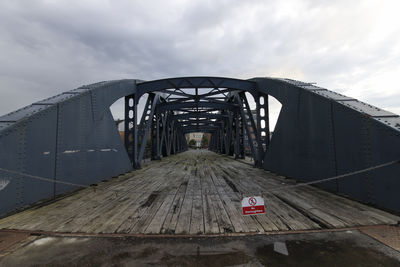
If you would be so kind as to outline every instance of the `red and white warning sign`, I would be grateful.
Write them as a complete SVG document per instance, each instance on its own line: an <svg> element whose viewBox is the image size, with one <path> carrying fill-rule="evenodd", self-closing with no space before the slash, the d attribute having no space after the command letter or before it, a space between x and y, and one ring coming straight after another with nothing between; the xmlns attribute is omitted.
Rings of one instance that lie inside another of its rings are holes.
<svg viewBox="0 0 400 267"><path fill-rule="evenodd" d="M265 212L264 199L260 196L254 196L250 197L246 197L242 199L242 209L243 215L249 215L264 214Z"/></svg>

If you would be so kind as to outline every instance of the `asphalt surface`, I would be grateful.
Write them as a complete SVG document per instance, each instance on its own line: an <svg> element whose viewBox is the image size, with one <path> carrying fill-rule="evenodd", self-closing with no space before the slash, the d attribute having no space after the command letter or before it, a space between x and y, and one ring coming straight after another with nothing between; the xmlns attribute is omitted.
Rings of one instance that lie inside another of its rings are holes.
<svg viewBox="0 0 400 267"><path fill-rule="evenodd" d="M227 237L194 237L190 238L144 237L57 237L47 236L29 237L26 242L0 256L0 266L192 266L335 266L400 266L400 252L358 231L343 231L341 232L327 232L300 234L262 235Z"/></svg>

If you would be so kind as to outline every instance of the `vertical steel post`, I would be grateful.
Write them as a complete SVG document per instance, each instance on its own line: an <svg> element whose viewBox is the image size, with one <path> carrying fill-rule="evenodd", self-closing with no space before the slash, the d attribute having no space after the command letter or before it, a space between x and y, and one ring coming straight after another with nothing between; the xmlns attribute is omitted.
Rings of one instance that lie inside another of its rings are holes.
<svg viewBox="0 0 400 267"><path fill-rule="evenodd" d="M248 123L244 120L247 118L244 118L238 115L239 119L239 154L239 158L244 159L245 157L244 142L246 127L247 124L244 123Z"/></svg>
<svg viewBox="0 0 400 267"><path fill-rule="evenodd" d="M126 149L132 164L132 168L137 168L137 111L137 98L136 94L132 94L125 97L125 122L124 120L125 127L124 140Z"/></svg>
<svg viewBox="0 0 400 267"><path fill-rule="evenodd" d="M134 115L132 120L133 124L132 130L133 138L133 166L134 168L138 168L140 167L137 161L138 141L138 134L137 115L137 107L139 100L139 98L137 94L134 95L134 100L133 113Z"/></svg>
<svg viewBox="0 0 400 267"><path fill-rule="evenodd" d="M258 167L262 167L262 161L264 152L263 149L261 138L261 117L260 112L261 108L260 101L260 94L257 94L255 100L256 104L257 124L256 138L257 146L257 152L255 161L255 165Z"/></svg>
<svg viewBox="0 0 400 267"><path fill-rule="evenodd" d="M269 125L269 120L268 99L268 95L264 94L258 94L256 104L257 102L257 124L258 146L258 150L257 161L256 163L258 167L262 167L264 158L265 152L269 145L270 138ZM260 102L262 98L262 103Z"/></svg>
<svg viewBox="0 0 400 267"><path fill-rule="evenodd" d="M156 145L156 157L158 160L161 159L160 146L160 114L158 113L156 113Z"/></svg>
<svg viewBox="0 0 400 267"><path fill-rule="evenodd" d="M235 144L234 142L235 159L239 158L239 137L239 115L236 111L235 113Z"/></svg>

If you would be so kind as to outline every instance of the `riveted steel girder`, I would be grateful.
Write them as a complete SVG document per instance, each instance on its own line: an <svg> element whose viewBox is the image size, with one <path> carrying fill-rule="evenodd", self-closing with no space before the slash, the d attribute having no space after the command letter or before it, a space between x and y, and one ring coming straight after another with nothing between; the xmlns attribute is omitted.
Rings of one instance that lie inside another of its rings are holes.
<svg viewBox="0 0 400 267"><path fill-rule="evenodd" d="M196 119L199 118L218 119L223 119L228 117L228 116L223 114L207 113L199 113L195 112L193 113L179 114L173 115L173 118L179 120L188 119L192 119L192 118Z"/></svg>
<svg viewBox="0 0 400 267"><path fill-rule="evenodd" d="M230 78L210 77L183 77L177 78L163 79L145 82L139 83L137 86L137 91L140 96L146 93L163 90L163 89L184 88L225 88L241 90L247 91L252 93L256 93L256 83L246 80L234 79Z"/></svg>
<svg viewBox="0 0 400 267"><path fill-rule="evenodd" d="M186 103L170 103L166 102L168 103L163 103L158 106L158 112L163 112L167 110L191 109L196 108L200 109L204 108L223 109L235 110L238 106L237 104L227 103L214 103L206 102L190 103L192 102Z"/></svg>

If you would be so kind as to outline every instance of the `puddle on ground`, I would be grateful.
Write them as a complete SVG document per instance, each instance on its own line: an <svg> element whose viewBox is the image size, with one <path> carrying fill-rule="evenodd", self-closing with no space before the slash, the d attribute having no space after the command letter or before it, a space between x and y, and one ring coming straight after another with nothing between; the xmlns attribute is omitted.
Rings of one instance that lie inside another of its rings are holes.
<svg viewBox="0 0 400 267"><path fill-rule="evenodd" d="M352 242L344 240L340 241L319 241L315 240L309 241L305 240L303 241L286 241L286 244L289 255L283 255L274 251L274 245L271 244L259 247L256 250L255 255L260 262L266 266L323 266L358 266L362 267L391 266L400 266L400 262L372 248L358 246Z"/></svg>
<svg viewBox="0 0 400 267"><path fill-rule="evenodd" d="M200 253L196 255L173 255L166 253L164 255L160 260L160 264L168 266L221 266L232 266L244 264L252 266L252 257L251 257L240 251L236 252L232 252L213 254L202 254Z"/></svg>

